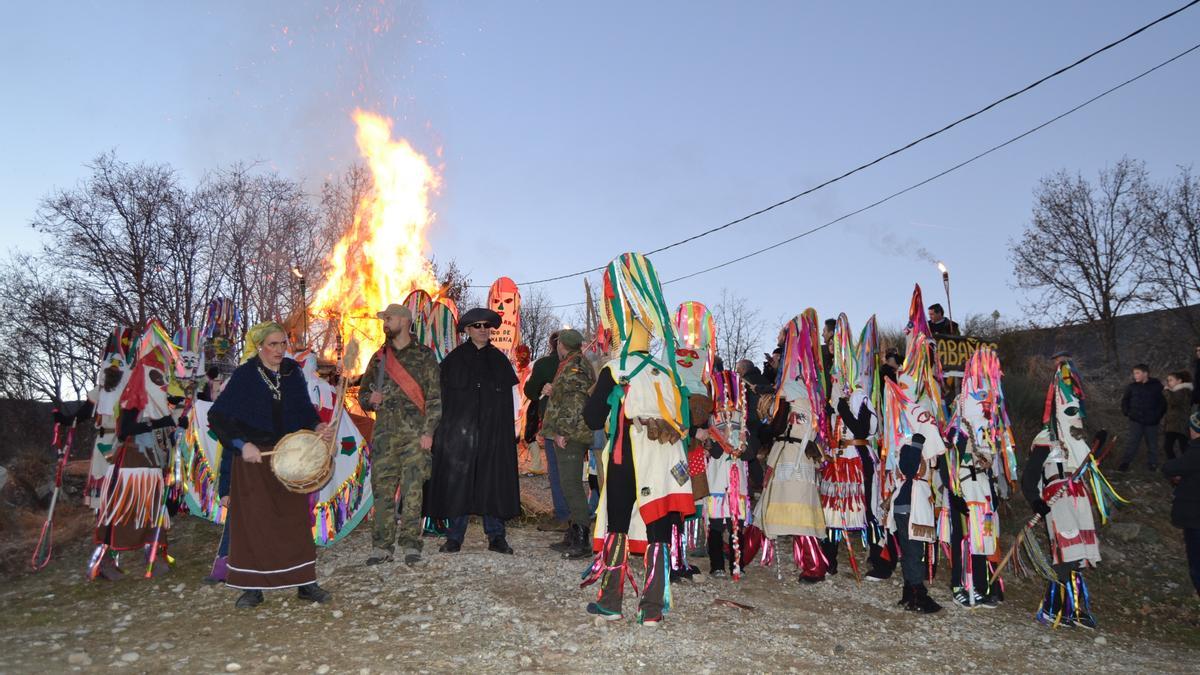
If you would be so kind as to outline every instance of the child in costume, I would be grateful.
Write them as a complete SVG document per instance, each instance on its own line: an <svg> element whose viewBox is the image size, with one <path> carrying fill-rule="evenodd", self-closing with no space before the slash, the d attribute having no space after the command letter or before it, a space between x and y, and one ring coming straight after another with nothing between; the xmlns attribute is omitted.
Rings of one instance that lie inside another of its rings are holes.
<svg viewBox="0 0 1200 675"><path fill-rule="evenodd" d="M902 597L898 605L909 611L929 614L939 612L942 607L929 596L924 584L927 543L933 541L935 534L932 522L932 490L928 478L928 465L922 456L925 437L917 432L897 453L898 482L892 494L886 519L889 530L895 533L901 552L901 565L904 582Z"/></svg>
<svg viewBox="0 0 1200 675"><path fill-rule="evenodd" d="M603 453L604 483L597 511L594 538L598 554L582 586L600 582L598 599L587 606L587 613L609 620L621 619L624 582L634 578L627 561L630 553L644 552L645 578L637 621L648 628L659 625L670 607L671 542L685 518L695 511L684 442L690 427L689 392L683 388L673 359L657 359L648 352L651 334L662 340L664 354L675 354L675 335L657 276L649 260L637 253L625 253L609 264L604 273L604 324L622 344L619 355L604 366L584 409L584 417L591 429L607 429L609 441Z"/></svg>

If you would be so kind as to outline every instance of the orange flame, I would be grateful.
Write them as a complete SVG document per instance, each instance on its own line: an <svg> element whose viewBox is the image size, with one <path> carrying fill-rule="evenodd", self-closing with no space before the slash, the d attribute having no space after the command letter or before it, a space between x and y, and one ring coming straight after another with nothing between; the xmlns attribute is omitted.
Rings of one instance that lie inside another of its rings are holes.
<svg viewBox="0 0 1200 675"><path fill-rule="evenodd" d="M313 297L309 311L314 317L328 321L324 352L330 355L329 332L334 329L347 341L355 337L363 346L355 363L346 363L346 370L352 374L363 372L375 346L383 343L382 324L374 315L391 303L402 303L410 292L421 288L435 297L439 288L430 262L425 256L424 232L436 216L429 208L429 195L440 187L440 176L424 157L403 138L393 140L391 119L357 109L352 116L357 126L356 140L361 154L366 160L373 179L373 186L356 207L351 227L336 244L325 262L325 282Z"/></svg>

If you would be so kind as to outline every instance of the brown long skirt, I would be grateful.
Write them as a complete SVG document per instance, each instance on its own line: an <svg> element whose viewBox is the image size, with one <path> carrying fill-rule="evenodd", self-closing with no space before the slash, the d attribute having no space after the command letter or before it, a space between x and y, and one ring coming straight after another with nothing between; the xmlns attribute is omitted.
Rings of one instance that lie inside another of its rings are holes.
<svg viewBox="0 0 1200 675"><path fill-rule="evenodd" d="M295 587L316 582L316 550L309 522L310 505L307 495L290 492L276 478L270 467L269 457L257 464L245 462L239 455L233 459L228 525L230 538L227 585L234 588L267 590ZM262 447L263 452L270 451L270 447Z"/></svg>

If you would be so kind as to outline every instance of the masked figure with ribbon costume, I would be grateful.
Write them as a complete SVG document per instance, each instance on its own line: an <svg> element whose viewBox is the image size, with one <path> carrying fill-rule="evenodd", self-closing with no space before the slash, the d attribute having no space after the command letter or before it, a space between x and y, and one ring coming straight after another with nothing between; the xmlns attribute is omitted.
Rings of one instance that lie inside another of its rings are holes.
<svg viewBox="0 0 1200 675"><path fill-rule="evenodd" d="M682 384L674 358L658 359L648 352L651 334L661 340L664 355L674 355L677 348L675 333L656 272L648 259L637 253L625 253L610 263L604 272L603 321L613 337L621 342L619 354L604 366L583 411L590 429L607 429L608 439L602 458L605 479L597 509L594 541L599 552L583 585L600 582L599 598L587 607L589 613L613 621L621 618L624 583L634 579L628 563L629 553L644 553L645 579L637 620L644 626L657 626L670 608L671 543L684 521L695 509L684 440L689 434L691 413L687 389Z"/></svg>
<svg viewBox="0 0 1200 675"><path fill-rule="evenodd" d="M166 552L170 521L166 511L166 471L173 448L173 432L177 422L172 416L167 392L177 356L176 348L160 323L153 319L138 340L134 365L120 398L116 435L117 447L108 455L109 467L102 485L95 536L96 549L89 565L90 577L114 580L123 576L116 557L121 551L143 550L151 576L159 576L169 571Z"/></svg>
<svg viewBox="0 0 1200 675"><path fill-rule="evenodd" d="M1050 581L1036 617L1043 624L1096 628L1096 621L1090 610L1090 595L1082 570L1095 566L1101 558L1091 499L1094 494L1102 519L1107 519L1108 499L1123 501L1113 490L1097 467L1097 462L1085 439L1084 425L1085 413L1082 381L1070 361L1064 359L1057 366L1047 393L1042 430L1036 437L1021 478L1022 492L1033 508L1045 520L1049 537L1054 580Z"/></svg>
<svg viewBox="0 0 1200 675"><path fill-rule="evenodd" d="M819 544L826 534L826 522L820 496L820 467L825 455L822 449L827 443L828 420L824 398L821 351L816 312L810 308L787 324L781 337L782 348L772 420L774 442L766 461L766 474L762 496L756 507L755 518L767 539L763 564L772 563L778 537L791 535L794 558L801 583L823 582L828 571L828 562Z"/></svg>
<svg viewBox="0 0 1200 675"><path fill-rule="evenodd" d="M995 470L1012 451L1000 379L1002 375L998 358L993 350L985 345L972 354L965 366L961 392L957 400L956 413L950 424L952 442L943 462L939 464L943 483L947 485L950 519L951 589L955 601L959 606L993 608L1002 600L1003 594L999 584L989 584L989 557L996 553L999 531L999 520Z"/></svg>

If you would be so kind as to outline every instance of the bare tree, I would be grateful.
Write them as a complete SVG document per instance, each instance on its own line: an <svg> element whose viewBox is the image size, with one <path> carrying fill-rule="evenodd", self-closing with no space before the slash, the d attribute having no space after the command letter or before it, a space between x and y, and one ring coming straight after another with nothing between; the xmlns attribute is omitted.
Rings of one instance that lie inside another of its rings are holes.
<svg viewBox="0 0 1200 675"><path fill-rule="evenodd" d="M1043 179L1036 191L1032 219L1019 240L1010 241L1010 254L1017 286L1028 293L1030 313L1064 322L1099 322L1107 361L1118 365L1116 318L1122 311L1150 302L1153 296L1145 262L1145 233L1154 220L1141 197L1148 183L1144 164L1123 157L1113 168L1101 171L1095 187L1081 176L1061 171Z"/></svg>
<svg viewBox="0 0 1200 675"><path fill-rule="evenodd" d="M32 226L50 239L43 250L46 260L65 274L97 287L102 317L129 325L143 325L157 310L156 281L164 262L164 233L170 232L182 195L174 170L164 165L131 165L119 161L112 152L97 157L89 166L92 175L74 190L59 190L43 200Z"/></svg>
<svg viewBox="0 0 1200 675"><path fill-rule="evenodd" d="M1174 181L1160 188L1146 189L1143 194L1144 205L1152 214L1152 223L1147 232L1148 240L1146 252L1150 262L1148 273L1159 300L1164 307L1175 311L1190 327L1196 339L1200 341L1200 317L1190 307L1200 301L1200 177L1194 176L1189 168L1183 167Z"/></svg>
<svg viewBox="0 0 1200 675"><path fill-rule="evenodd" d="M750 358L761 344L766 326L758 309L751 306L746 298L723 288L720 302L711 309L717 328L718 355L727 368L731 368L741 359Z"/></svg>
<svg viewBox="0 0 1200 675"><path fill-rule="evenodd" d="M535 287L531 290L522 292L521 297L520 320L521 338L523 343L530 347L531 359L535 360L548 353L548 343L550 334L561 327L560 319L555 312L550 299L540 288Z"/></svg>
<svg viewBox="0 0 1200 675"><path fill-rule="evenodd" d="M0 269L0 312L7 319L0 322L0 394L7 398L49 400L59 403L69 398L78 400L92 385L106 332L93 315L93 298L89 297L87 287L60 285L58 276L32 257L17 255Z"/></svg>

